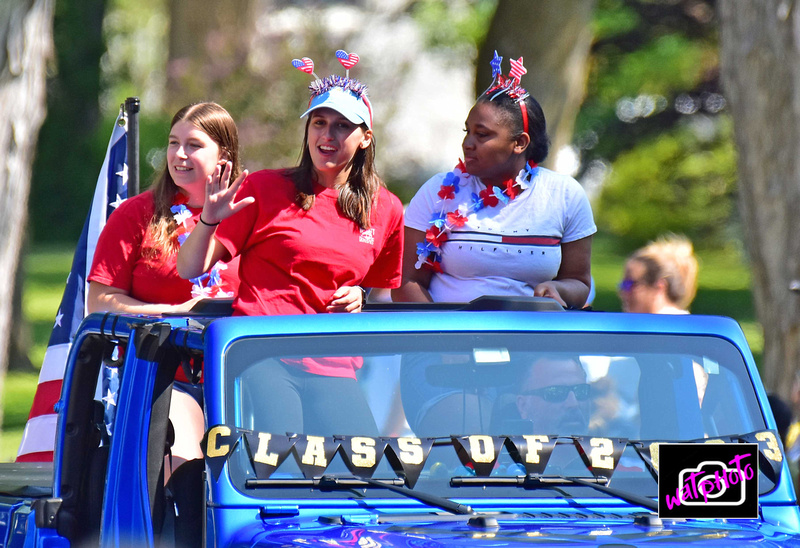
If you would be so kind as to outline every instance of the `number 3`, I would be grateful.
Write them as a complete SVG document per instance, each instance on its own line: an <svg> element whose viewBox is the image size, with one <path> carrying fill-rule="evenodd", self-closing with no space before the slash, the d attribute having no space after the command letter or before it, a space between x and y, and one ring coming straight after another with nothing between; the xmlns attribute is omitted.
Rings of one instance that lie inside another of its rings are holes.
<svg viewBox="0 0 800 548"><path fill-rule="evenodd" d="M782 462L783 458L780 448L775 435L772 432L767 431L763 432L760 432L755 435L755 438L760 441L766 442L768 448L763 451L764 455L771 460L778 462Z"/></svg>

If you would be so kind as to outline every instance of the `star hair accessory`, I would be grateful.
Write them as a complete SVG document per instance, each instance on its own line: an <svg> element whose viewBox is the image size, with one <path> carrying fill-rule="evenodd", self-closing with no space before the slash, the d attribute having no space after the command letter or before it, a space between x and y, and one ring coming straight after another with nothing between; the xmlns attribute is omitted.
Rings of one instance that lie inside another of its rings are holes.
<svg viewBox="0 0 800 548"><path fill-rule="evenodd" d="M332 75L321 79L313 72L314 64L310 58L294 59L292 65L303 72L313 75L315 79L309 86L310 93L309 108L302 114L301 119L317 108L330 108L340 113L353 123L360 125L365 123L368 128L372 129L372 108L367 93L367 87L357 80L349 78L349 70L359 62L360 58L356 53L349 53L344 50L336 50L335 55L340 64L345 68L345 76Z"/></svg>
<svg viewBox="0 0 800 548"><path fill-rule="evenodd" d="M530 95L520 84L522 76L527 73L527 69L523 66L523 58L516 59L510 59L511 68L507 77L503 75L501 66L503 58L495 51L494 56L490 63L492 70L493 82L482 95L493 93L491 100L502 94L507 94L518 102L522 101Z"/></svg>
<svg viewBox="0 0 800 548"><path fill-rule="evenodd" d="M489 99L491 101L503 94L507 95L520 105L521 113L523 121L523 131L528 134L528 114L524 101L530 94L520 85L521 77L528 72L523 63L523 58L516 59L510 59L511 68L507 77L503 76L501 66L503 58L495 50L493 58L490 63L492 70L493 82L482 95L491 95Z"/></svg>

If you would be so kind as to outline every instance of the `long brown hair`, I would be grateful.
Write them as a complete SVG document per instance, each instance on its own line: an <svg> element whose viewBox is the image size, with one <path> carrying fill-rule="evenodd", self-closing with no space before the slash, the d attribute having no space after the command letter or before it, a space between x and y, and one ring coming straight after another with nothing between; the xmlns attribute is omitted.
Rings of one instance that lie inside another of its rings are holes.
<svg viewBox="0 0 800 548"><path fill-rule="evenodd" d="M176 113L171 121L170 130L179 122L189 122L204 132L219 146L221 155L232 162L231 181L241 174L239 150L238 129L231 115L219 104L212 102L201 102L185 106ZM170 210L179 191L178 187L171 178L166 161L163 169L152 186L155 204L155 212L148 228L155 247L148 251L155 255L162 251L169 252L176 251L178 246L174 233L177 225Z"/></svg>
<svg viewBox="0 0 800 548"><path fill-rule="evenodd" d="M352 160L352 165L346 184L339 189L338 204L345 216L353 221L363 230L369 228L372 207L380 188L385 185L377 173L374 165L376 146L374 134L368 147L357 150ZM296 167L287 170L286 174L294 182L297 193L294 202L306 212L314 205L315 198L312 185L315 177L313 162L309 151L308 136L311 116L306 123L300 161ZM367 125L362 123L359 127L366 131Z"/></svg>

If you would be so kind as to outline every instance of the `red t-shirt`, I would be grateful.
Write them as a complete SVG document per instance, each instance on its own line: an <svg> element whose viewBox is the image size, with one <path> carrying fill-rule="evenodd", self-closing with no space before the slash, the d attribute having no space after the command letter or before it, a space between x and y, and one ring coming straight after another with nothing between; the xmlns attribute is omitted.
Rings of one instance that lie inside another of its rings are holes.
<svg viewBox="0 0 800 548"><path fill-rule="evenodd" d="M155 209L153 193L148 190L123 202L110 216L98 240L89 279L125 291L133 298L148 303L179 304L192 299L193 282L179 277L176 268L177 253L160 253L154 257L145 256L144 252L155 247L147 229ZM220 265L221 284L209 288L209 279L205 276L201 281L206 295L232 298L238 288L238 258L225 265ZM198 222L201 209L187 208L183 226L188 233Z"/></svg>
<svg viewBox="0 0 800 548"><path fill-rule="evenodd" d="M255 196L255 202L222 222L214 235L233 257L241 254L239 294L234 301L234 315L268 315L324 312L333 294L339 287L360 285L368 287L393 288L400 286L403 242L403 209L400 199L382 187L372 210L370 229L361 231L357 224L344 216L337 204L338 191L314 184L315 202L310 211L304 211L294 203L296 192L293 182L277 170L262 170L249 175L237 193L237 201L246 196Z"/></svg>

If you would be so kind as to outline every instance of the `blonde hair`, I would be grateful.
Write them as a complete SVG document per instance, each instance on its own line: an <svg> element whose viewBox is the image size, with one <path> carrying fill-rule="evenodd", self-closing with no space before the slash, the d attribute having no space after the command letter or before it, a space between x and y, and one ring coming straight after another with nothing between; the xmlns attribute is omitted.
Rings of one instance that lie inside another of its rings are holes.
<svg viewBox="0 0 800 548"><path fill-rule="evenodd" d="M688 309L696 294L699 265L694 253L692 242L686 236L669 233L660 237L634 253L629 257L629 261L637 261L645 267L643 281L648 285L653 286L661 279L665 280L667 289L667 298L682 309Z"/></svg>

